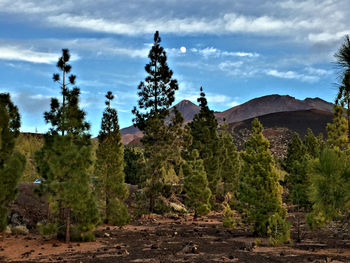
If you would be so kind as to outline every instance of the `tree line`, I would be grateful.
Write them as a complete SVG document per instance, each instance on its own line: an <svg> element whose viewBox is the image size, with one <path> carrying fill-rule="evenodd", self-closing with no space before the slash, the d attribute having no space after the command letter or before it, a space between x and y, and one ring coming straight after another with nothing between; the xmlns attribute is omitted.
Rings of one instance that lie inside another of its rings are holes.
<svg viewBox="0 0 350 263"><path fill-rule="evenodd" d="M53 81L59 86L61 99L52 98L49 112L44 112L44 119L51 129L45 134L43 147L36 153L35 160L38 174L43 180L36 192L48 200L48 213L46 222L39 227L43 234L54 234L68 242L72 240L94 241L93 231L101 222L119 226L128 224L131 218L125 201L130 192L126 182L139 185L140 190L135 198L151 213L163 213L169 211L165 199L179 196L196 217L208 214L212 210L223 210L223 226L232 228L239 224L247 224L256 236L270 237L271 243L276 244L290 241L290 225L286 220L287 210L281 195L286 193L286 202L295 205L298 210L306 211L309 228L323 227L328 222L348 216L350 192L348 180L350 175L349 132L350 84L350 42L348 36L336 55L339 65L344 69L343 78L336 101L333 122L327 125L328 140L315 136L310 129L302 141L297 133L289 143L287 157L280 163L276 162L269 150L269 141L263 136L263 127L257 118L253 120L250 136L242 151L238 151L231 136L226 121L220 126L209 106L202 86L197 100L201 109L191 122L185 125L182 115L176 108L169 110L175 99L178 84L167 62L166 52L160 44L161 40L158 30L154 35L153 44L148 54L149 61L144 68L148 76L138 86L138 103L132 111L134 117L133 122L143 133L142 148L124 147L122 143L117 111L112 105L114 98L113 92L107 92L95 160L93 162L90 126L85 119L86 113L79 108L80 89L76 87L76 76L71 73L69 49L63 49L57 64L58 73L53 74ZM20 116L8 93L1 93L0 101L0 231L5 229L7 224L7 207L15 198L19 179L24 170L25 158L14 149L15 141L19 134ZM287 172L283 179L281 168ZM93 166L93 174L88 170Z"/></svg>

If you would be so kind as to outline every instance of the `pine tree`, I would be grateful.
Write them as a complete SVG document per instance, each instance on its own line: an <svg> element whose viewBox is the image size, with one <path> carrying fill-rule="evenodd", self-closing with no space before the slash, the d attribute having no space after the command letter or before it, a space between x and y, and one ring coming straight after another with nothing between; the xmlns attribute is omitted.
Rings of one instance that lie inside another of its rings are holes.
<svg viewBox="0 0 350 263"><path fill-rule="evenodd" d="M101 129L98 137L99 145L96 154L96 170L98 181L97 187L99 196L104 202L106 223L117 225L124 225L128 223L130 218L127 208L123 202L128 195L128 189L125 183L124 166L124 147L121 141L121 134L119 128L117 112L114 108L111 107L111 102L114 97L110 90L106 95L107 100L106 103L107 107L104 111L102 120Z"/></svg>
<svg viewBox="0 0 350 263"><path fill-rule="evenodd" d="M338 66L343 70L343 74L342 83L339 87L339 89L335 103L340 106L342 107L346 107L347 122L348 126L347 128L348 134L348 139L350 139L350 120L349 122L350 114L350 39L349 35L346 35L345 40L341 47L339 49L335 56L336 57Z"/></svg>
<svg viewBox="0 0 350 263"><path fill-rule="evenodd" d="M0 93L0 232L6 228L7 222L7 207L9 203L15 199L17 192L17 185L25 167L25 160L24 156L15 151L15 139L19 136L20 120L20 115L16 106L12 102L8 93Z"/></svg>
<svg viewBox="0 0 350 263"><path fill-rule="evenodd" d="M286 211L282 206L282 188L279 182L279 177L275 165L274 160L269 150L269 142L262 134L263 128L258 119L254 119L252 123L252 131L249 139L245 144L245 149L242 155L243 162L239 194L239 198L242 216L249 222L253 224L254 234L264 236L268 235L274 240L287 241L289 230L285 221Z"/></svg>
<svg viewBox="0 0 350 263"><path fill-rule="evenodd" d="M298 211L301 207L308 209L311 204L308 197L308 193L310 184L310 180L307 167L310 159L315 157L308 154L305 146L296 132L292 138L292 139L288 145L288 150L287 155L283 163L284 168L288 174L285 179L286 183L289 193L288 197L293 204L297 205ZM313 134L309 134L309 139L306 140L309 142L315 141L311 138ZM312 153L316 152L312 148Z"/></svg>
<svg viewBox="0 0 350 263"><path fill-rule="evenodd" d="M322 145L322 141L323 141L322 137L317 137L315 136L310 128L308 128L307 131L307 133L304 138L303 143L306 149L306 152L310 157L315 158L319 157L319 155L321 151Z"/></svg>
<svg viewBox="0 0 350 263"><path fill-rule="evenodd" d="M67 75L71 69L71 65L68 64L70 57L69 51L63 48L62 55L58 60L57 67L62 73L62 81L59 74L54 74L53 80L59 83L62 96L62 102L55 98L51 98L51 108L50 112L45 112L44 116L47 123L51 124L50 131L45 135L44 146L36 155L37 168L39 173L45 180L42 186L42 191L46 192L49 196L49 205L52 212L51 219L57 224L64 225L65 233L59 232L59 236L64 236L67 243L71 240L71 233L79 233L79 237L84 239L84 234L94 229L99 221L98 212L95 200L90 188L90 176L88 170L92 162L91 158L91 143L90 136L88 132L90 126L85 120L85 112L79 109L79 101L80 89L76 87L70 88L66 80L68 78L71 85L75 84L75 75Z"/></svg>
<svg viewBox="0 0 350 263"><path fill-rule="evenodd" d="M219 150L220 162L219 168L220 173L219 177L222 179L223 187L223 195L224 197L227 193L231 193L232 197L236 198L238 190L238 183L241 165L240 155L237 151L235 146L231 135L228 131L228 126L226 122L223 123L225 124L221 127L219 135L219 146L220 152Z"/></svg>
<svg viewBox="0 0 350 263"><path fill-rule="evenodd" d="M199 159L199 154L197 150L193 150L191 154L192 160L187 161L183 166L183 172L185 180L184 183L184 187L186 199L186 204L190 207L194 209L195 213L194 217L208 214L210 211L210 206L209 201L211 196L211 192L208 187L208 183L203 163L203 160Z"/></svg>
<svg viewBox="0 0 350 263"><path fill-rule="evenodd" d="M154 42L148 56L151 61L144 67L148 75L143 83L142 81L138 87L140 98L138 102L138 108L135 106L132 112L135 116L134 120L134 125L138 127L144 134L142 141L144 148L144 153L146 160L146 188L150 203L150 211L154 212L155 202L160 194L166 177L171 169L170 162L174 153L179 153L179 151L173 148L170 140L171 136L171 132L165 123L166 118L169 114L169 108L175 99L174 95L176 90L178 90L178 85L176 80L172 78L173 72L168 68L166 53L160 45L161 41L158 30L154 35Z"/></svg>
<svg viewBox="0 0 350 263"><path fill-rule="evenodd" d="M124 170L125 174L125 182L129 184L142 186L140 185L145 181L144 175L144 171L145 161L144 157L143 152L142 150L136 147L130 147L126 146L124 149L124 160L125 166Z"/></svg>
<svg viewBox="0 0 350 263"><path fill-rule="evenodd" d="M310 198L313 203L312 212L307 217L307 223L312 228L321 227L326 223L340 218L349 213L349 185L348 181L350 177L350 163L349 156L344 152L339 151L339 149L332 149L326 148L321 153L320 157L314 160L312 164L310 165L311 175Z"/></svg>
<svg viewBox="0 0 350 263"><path fill-rule="evenodd" d="M217 128L218 130L218 124L213 111L209 109L202 87L201 86L200 93L200 98L197 99L201 108L199 113L195 115L193 121L188 124L190 128L190 132L192 136L192 144L189 148L189 152L195 149L198 150L200 158L203 160L210 188L214 198L217 192L217 187L220 180L219 140L218 135Z"/></svg>
<svg viewBox="0 0 350 263"><path fill-rule="evenodd" d="M340 148L338 149L343 149L347 148L349 142L348 137L348 124L346 119L344 116L343 108L339 106L334 106L334 118L332 123L328 123L326 128L328 136L327 141L330 146Z"/></svg>

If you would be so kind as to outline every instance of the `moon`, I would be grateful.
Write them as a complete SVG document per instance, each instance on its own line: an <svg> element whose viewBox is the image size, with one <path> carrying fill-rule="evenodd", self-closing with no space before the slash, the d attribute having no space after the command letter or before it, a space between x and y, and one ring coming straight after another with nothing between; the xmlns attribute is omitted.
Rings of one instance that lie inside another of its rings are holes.
<svg viewBox="0 0 350 263"><path fill-rule="evenodd" d="M185 46L181 46L180 49L181 53L186 53L187 50Z"/></svg>

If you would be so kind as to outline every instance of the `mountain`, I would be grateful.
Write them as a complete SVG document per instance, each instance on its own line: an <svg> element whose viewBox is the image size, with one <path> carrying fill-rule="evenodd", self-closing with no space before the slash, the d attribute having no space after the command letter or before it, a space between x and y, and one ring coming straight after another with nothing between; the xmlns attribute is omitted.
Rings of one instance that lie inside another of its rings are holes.
<svg viewBox="0 0 350 263"><path fill-rule="evenodd" d="M304 100L299 100L293 97L286 95L278 95L274 94L253 99L243 104L236 106L225 111L216 113L216 116L219 122L222 122L225 117L227 123L236 122L272 113L280 112L297 111L305 110L316 109L328 112L333 112L333 104L325 101L319 98L307 98Z"/></svg>
<svg viewBox="0 0 350 263"><path fill-rule="evenodd" d="M318 98L307 98L304 100L299 100L293 97L286 95L278 95L274 94L253 99L247 102L229 109L222 112L215 112L215 115L219 122L223 122L225 118L227 123L234 123L251 119L255 117L282 112L293 112L300 111L317 110L321 112L329 113L333 113L333 104ZM193 119L194 115L198 113L201 108L188 100L184 100L174 106L182 113L185 123L189 122ZM137 143L142 136L142 132L132 126L120 130L123 136L122 140L125 145L136 140ZM289 119L281 120L276 120L272 122L277 126L283 127L284 124L280 123L280 121L288 123ZM315 119L317 114L315 113Z"/></svg>
<svg viewBox="0 0 350 263"><path fill-rule="evenodd" d="M307 134L307 129L310 128L317 137L320 133L326 138L326 124L332 122L333 114L329 112L316 109L310 109L312 110L307 110L283 112L279 112L263 115L257 117L264 127L264 135L270 142L270 151L279 159L283 158L287 151L288 144L295 131L302 137ZM252 118L238 122L230 123L228 128L233 137L233 139L239 150L242 149L244 143L249 137L253 118Z"/></svg>
<svg viewBox="0 0 350 263"><path fill-rule="evenodd" d="M169 109L172 114L174 107L176 107L178 111L180 111L184 119L184 123L187 123L191 121L194 117L200 110L200 107L188 100L183 100ZM141 137L142 138L143 134L142 133L138 128L133 126L131 126L121 129L122 139L123 144L128 144L134 140L139 141Z"/></svg>

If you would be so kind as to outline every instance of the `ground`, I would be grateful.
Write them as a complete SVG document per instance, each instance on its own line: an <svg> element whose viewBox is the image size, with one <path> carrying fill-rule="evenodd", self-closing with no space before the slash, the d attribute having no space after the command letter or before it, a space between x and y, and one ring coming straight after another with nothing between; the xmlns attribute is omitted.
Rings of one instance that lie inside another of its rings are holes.
<svg viewBox="0 0 350 263"><path fill-rule="evenodd" d="M239 227L233 230L225 229L221 226L221 213L212 213L208 216L195 221L191 215L182 217L172 215L147 217L142 219L135 220L129 225L121 228L108 226L101 226L96 232L96 242L84 243L74 243L66 244L53 239L48 239L35 234L27 236L0 236L0 262L102 262L162 262L166 263L177 262L255 262L263 263L268 262L334 262L350 262L350 241L348 236L331 229L313 232L307 231L302 225L302 242L298 243L294 240L292 244L275 247L269 246L267 239L258 239ZM296 214L291 214L290 220L296 217ZM294 223L292 233L296 232ZM295 233L291 238L296 239ZM329 231L333 231L332 235Z"/></svg>

